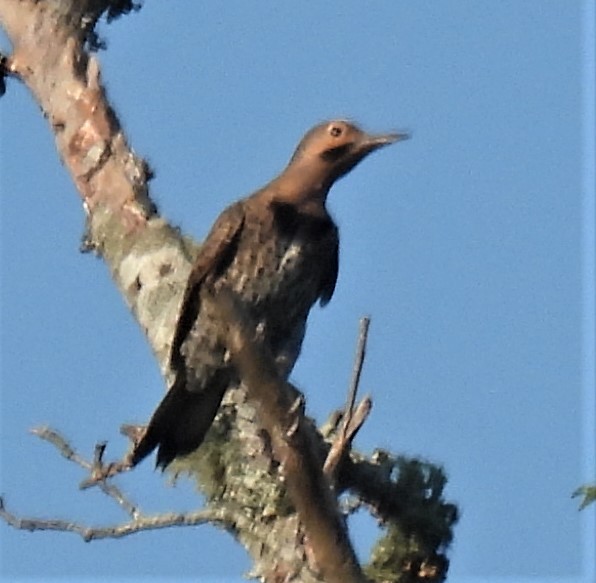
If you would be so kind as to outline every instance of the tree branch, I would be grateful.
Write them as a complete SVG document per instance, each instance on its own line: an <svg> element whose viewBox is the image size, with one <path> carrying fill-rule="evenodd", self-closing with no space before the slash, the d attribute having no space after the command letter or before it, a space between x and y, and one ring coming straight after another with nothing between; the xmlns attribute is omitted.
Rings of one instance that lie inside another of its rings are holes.
<svg viewBox="0 0 596 583"><path fill-rule="evenodd" d="M366 349L370 324L370 317L367 316L360 319L360 327L354 367L346 408L346 413L348 418L352 417L354 407L363 367L366 354ZM344 423L342 432L345 439L348 423Z"/></svg>
<svg viewBox="0 0 596 583"><path fill-rule="evenodd" d="M80 535L86 542L107 538L120 538L144 531L180 526L194 526L210 522L230 529L239 522L238 513L230 511L230 505L214 507L186 513L162 513L154 515L143 515L137 505L130 501L117 486L106 481L96 483L102 492L114 500L133 520L113 526L94 527L67 520L19 517L7 510L4 499L0 496L0 517L11 526L20 530L37 531L53 531L72 532ZM45 427L31 429L32 434L53 445L62 456L82 468L91 471L95 464L100 463L103 454L104 444L98 444L95 449L93 462L89 461L79 455L65 438L52 428Z"/></svg>
<svg viewBox="0 0 596 583"><path fill-rule="evenodd" d="M91 472L94 466L94 462L90 462L79 455L76 452L63 436L62 436L55 430L48 427L39 427L31 430L32 434L52 444L64 458ZM107 495L115 500L122 509L132 518L136 520L139 516L139 511L137 505L124 495L118 487L105 481L98 483L99 488Z"/></svg>
<svg viewBox="0 0 596 583"><path fill-rule="evenodd" d="M116 113L109 103L102 83L98 59L85 49L86 34L102 13L118 4L120 0L72 0L48 2L0 0L0 21L13 46L13 54L5 57L10 73L27 86L40 106L54 133L58 153L79 191L87 218L85 245L104 259L117 286L145 332L165 375L170 342L179 302L191 264L192 246L178 231L159 218L155 204L150 198L148 185L152 175L148 165L133 152L126 140Z"/></svg>
<svg viewBox="0 0 596 583"><path fill-rule="evenodd" d="M345 409L342 417L340 426L324 464L324 472L333 484L335 480L335 475L339 466L345 458L357 433L369 415L372 407L372 401L368 396L359 403L358 407L354 410L355 403L366 352L366 347L370 322L370 317L363 317L360 321L360 328L354 368Z"/></svg>
<svg viewBox="0 0 596 583"><path fill-rule="evenodd" d="M314 558L316 569L320 571L323 580L329 583L347 583L364 581L354 550L349 541L345 523L339 513L336 500L321 469L321 460L304 418L302 397L296 397L295 391L279 378L273 358L264 345L256 346L252 339L255 326L239 308L232 294L224 290L211 299L220 315L220 320L227 323L226 344L231 353L232 359L247 389L249 399L255 403L261 423L271 438L274 456L280 462L290 495L296 509Z"/></svg>
<svg viewBox="0 0 596 583"><path fill-rule="evenodd" d="M235 522L235 516L223 507L215 508L209 508L187 513L167 513L155 515L138 515L134 520L116 525L100 527L93 527L70 521L57 519L26 518L18 517L6 509L4 499L0 496L0 517L13 527L20 530L37 531L49 531L70 532L78 534L87 542L108 538L122 538L139 532L181 526L194 526L211 523L226 527Z"/></svg>

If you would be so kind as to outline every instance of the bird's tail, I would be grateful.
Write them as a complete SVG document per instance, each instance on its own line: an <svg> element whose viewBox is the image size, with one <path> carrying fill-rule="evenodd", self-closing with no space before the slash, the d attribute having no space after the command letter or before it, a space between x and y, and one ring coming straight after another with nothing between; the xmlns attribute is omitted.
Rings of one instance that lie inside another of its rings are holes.
<svg viewBox="0 0 596 583"><path fill-rule="evenodd" d="M200 446L216 415L227 386L227 382L213 382L203 391L188 391L186 380L183 375L177 375L175 382L163 399L154 413L144 435L134 449L131 462L133 466L137 465L157 447L158 449L156 467L164 469L178 456L190 453Z"/></svg>

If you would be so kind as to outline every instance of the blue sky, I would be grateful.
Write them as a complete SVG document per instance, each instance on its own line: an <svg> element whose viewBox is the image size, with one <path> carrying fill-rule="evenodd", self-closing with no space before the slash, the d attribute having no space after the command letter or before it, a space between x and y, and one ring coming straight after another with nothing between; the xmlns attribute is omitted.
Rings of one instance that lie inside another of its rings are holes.
<svg viewBox="0 0 596 583"><path fill-rule="evenodd" d="M292 378L306 393L308 411L320 421L345 400L360 315L372 315L371 334L362 387L374 397L373 414L356 441L362 451L381 447L443 463L450 477L447 495L463 509L452 551L451 582L593 582L595 575L595 508L580 513L570 494L579 484L595 480L594 313L594 2L583 1L393 1L314 4L186 2L148 2L139 13L102 28L110 49L100 54L105 84L133 147L157 169L152 192L166 217L200 239L225 205L261 186L284 166L305 129L325 118L349 116L374 131L408 129L414 138L376 153L333 189L328 203L342 231L341 264L337 291L328 308L312 310L305 348ZM78 492L81 471L26 433L30 427L47 423L63 431L84 454L98 439L108 439L114 456L125 446L117 434L120 423L146 420L161 397L164 388L149 349L99 261L77 252L84 217L74 187L58 160L50 132L31 97L13 81L0 104L1 387L0 491L13 511L27 515L74 518L93 524L112 524L126 518L98 492ZM0 580L63 578L71 581L134 578L239 581L251 563L226 534L207 526L86 544L74 535L18 532L0 524ZM150 462L117 481L148 513L200 505L189 482L167 487ZM365 553L374 535L374 523L358 516L352 529L359 549Z"/></svg>

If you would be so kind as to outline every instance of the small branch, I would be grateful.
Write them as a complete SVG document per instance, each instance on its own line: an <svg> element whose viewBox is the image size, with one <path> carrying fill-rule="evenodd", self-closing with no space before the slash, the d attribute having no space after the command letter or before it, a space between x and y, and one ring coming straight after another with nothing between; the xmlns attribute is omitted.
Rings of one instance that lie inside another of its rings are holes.
<svg viewBox="0 0 596 583"><path fill-rule="evenodd" d="M105 484L106 480L131 469L130 454L125 455L122 460L105 464L104 465L103 458L107 444L106 442L98 442L94 449L94 457L91 466L90 476L84 480L79 484L79 488L82 490L101 484Z"/></svg>
<svg viewBox="0 0 596 583"><path fill-rule="evenodd" d="M120 432L123 436L127 437L130 441L133 449L139 443L146 431L147 426L145 425L122 424L120 428Z"/></svg>
<svg viewBox="0 0 596 583"><path fill-rule="evenodd" d="M372 408L372 402L371 398L367 396L361 401L353 412L350 420L345 426L345 441L348 446L351 446L353 440L360 429L368 417Z"/></svg>
<svg viewBox="0 0 596 583"><path fill-rule="evenodd" d="M88 461L79 455L63 436L56 431L48 427L39 427L31 430L32 434L53 445L65 459L74 463L93 474L94 469L97 461L101 462L100 449L105 449L105 444L98 444L95 449L95 458L93 462ZM97 481L96 483L105 494L115 500L120 507L132 518L135 520L139 517L139 510L136 504L128 499L116 485L109 484L104 481Z"/></svg>
<svg viewBox="0 0 596 583"><path fill-rule="evenodd" d="M354 367L344 413L334 441L326 458L323 471L333 485L335 477L339 466L349 451L353 440L367 418L372 408L372 401L369 397L365 397L354 410L354 408L364 362L370 322L370 317L363 317L360 321L360 327Z"/></svg>
<svg viewBox="0 0 596 583"><path fill-rule="evenodd" d="M94 527L72 521L56 519L28 518L19 517L6 509L4 499L0 496L0 518L15 529L31 531L48 531L70 532L78 534L87 542L108 538L120 538L140 532L179 526L194 526L206 523L215 523L227 528L233 527L240 519L230 509L230 505L209 508L187 513L166 513L154 515L143 515L135 505L115 486L104 481L97 481L96 485L107 495L116 501L133 520L112 526ZM91 472L102 472L105 468L113 465L105 466L102 460L106 445L102 442L95 446L93 461L89 461L79 455L66 439L56 431L48 427L32 428L31 433L53 445L64 458Z"/></svg>
<svg viewBox="0 0 596 583"><path fill-rule="evenodd" d="M346 408L346 416L349 420L343 424L342 434L345 439L346 436L347 426L352 415L361 376L366 353L366 348L368 337L368 333L370 325L370 317L366 316L360 319L360 325L358 341L356 355Z"/></svg>
<svg viewBox="0 0 596 583"><path fill-rule="evenodd" d="M72 532L78 534L87 542L108 538L120 538L143 531L155 530L177 526L194 526L209 523L218 523L223 526L228 526L234 522L234 518L228 510L220 507L215 509L210 508L188 513L171 513L148 516L140 516L129 522L107 527L92 527L64 520L29 518L20 518L8 511L5 506L4 500L0 496L0 517L11 526L17 529L31 531L43 531L47 530L65 532Z"/></svg>
<svg viewBox="0 0 596 583"><path fill-rule="evenodd" d="M38 437L43 440L48 442L56 447L61 455L69 461L71 461L83 468L90 470L93 465L77 454L75 450L70 445L65 438L61 436L58 432L48 427L37 427L30 430L30 433Z"/></svg>

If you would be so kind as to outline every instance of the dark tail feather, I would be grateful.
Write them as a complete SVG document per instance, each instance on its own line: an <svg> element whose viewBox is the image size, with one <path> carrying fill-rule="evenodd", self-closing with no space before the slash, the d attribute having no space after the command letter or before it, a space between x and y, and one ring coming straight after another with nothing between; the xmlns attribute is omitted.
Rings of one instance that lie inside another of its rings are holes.
<svg viewBox="0 0 596 583"><path fill-rule="evenodd" d="M187 390L185 381L183 377L180 382L176 381L158 406L150 421L145 434L134 450L132 457L132 466L137 465L157 447L158 449L156 467L164 469L172 462L174 458L192 452L200 446L217 413L226 388L227 383L212 383L206 390L194 392Z"/></svg>

